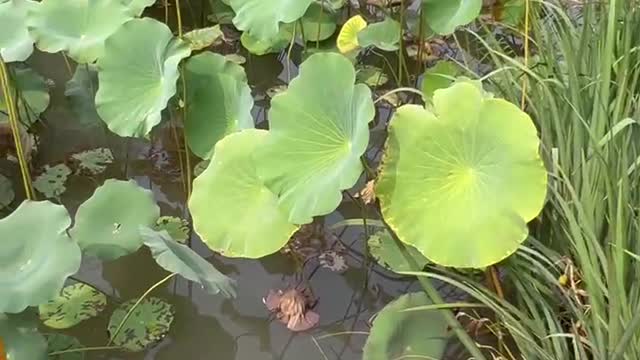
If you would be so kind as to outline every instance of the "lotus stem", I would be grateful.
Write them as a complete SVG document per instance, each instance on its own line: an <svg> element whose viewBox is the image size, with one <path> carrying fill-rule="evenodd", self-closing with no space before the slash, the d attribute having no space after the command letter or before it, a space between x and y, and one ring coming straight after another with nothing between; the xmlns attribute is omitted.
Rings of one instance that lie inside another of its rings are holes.
<svg viewBox="0 0 640 360"><path fill-rule="evenodd" d="M404 87L400 88L398 88L390 91L384 94L378 98L374 101L374 105L381 101L386 97L396 93L403 92L408 92L423 96L422 92L414 88Z"/></svg>
<svg viewBox="0 0 640 360"><path fill-rule="evenodd" d="M180 5L180 0L175 0L176 12L177 23L178 31L178 37L182 38L183 35L182 30L182 19Z"/></svg>
<svg viewBox="0 0 640 360"><path fill-rule="evenodd" d="M525 5L524 28L524 67L528 69L529 62L530 50L529 46L530 38L529 34L530 26L530 0L525 0ZM521 100L521 108L524 112L526 105L526 95L528 83L526 74L522 79Z"/></svg>
<svg viewBox="0 0 640 360"><path fill-rule="evenodd" d="M317 36L316 41L316 49L319 49L320 39L320 35L322 27L322 22L321 24L322 17L324 14L324 12L325 0L323 0L321 1L321 5L320 12L318 18Z"/></svg>

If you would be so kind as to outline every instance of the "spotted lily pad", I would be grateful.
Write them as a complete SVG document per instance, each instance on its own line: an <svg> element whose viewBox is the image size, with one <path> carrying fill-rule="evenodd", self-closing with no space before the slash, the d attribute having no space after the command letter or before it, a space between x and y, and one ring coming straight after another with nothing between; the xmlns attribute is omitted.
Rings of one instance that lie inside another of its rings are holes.
<svg viewBox="0 0 640 360"><path fill-rule="evenodd" d="M182 243L186 243L189 238L190 231L189 226L189 222L186 220L178 217L166 216L161 216L156 222L153 228L156 231L166 231L171 238L175 241Z"/></svg>
<svg viewBox="0 0 640 360"><path fill-rule="evenodd" d="M141 351L153 344L160 341L169 331L174 318L174 312L172 306L163 300L155 297L150 297L142 301L127 320L119 333L113 338L113 343L130 351ZM108 325L108 331L112 337L120 324L137 300L133 299L124 303L113 312Z"/></svg>
<svg viewBox="0 0 640 360"><path fill-rule="evenodd" d="M192 30L184 35L184 39L187 40L190 46L193 51L201 50L213 45L224 35L220 28L220 25L216 25L216 26Z"/></svg>
<svg viewBox="0 0 640 360"><path fill-rule="evenodd" d="M0 55L5 62L25 61L30 56L33 51L33 40L27 29L26 22L27 13L37 5L37 2L28 0L10 0L6 1L0 1Z"/></svg>
<svg viewBox="0 0 640 360"><path fill-rule="evenodd" d="M81 256L79 246L70 239L66 232L71 220L65 208L47 201L38 202L32 201L25 201L10 215L0 220L0 255L0 288L2 292L0 299L0 312L15 313L20 312L29 306L36 306L56 297L67 278L79 269Z"/></svg>
<svg viewBox="0 0 640 360"><path fill-rule="evenodd" d="M371 254L377 263L391 271L398 272L414 271L417 270L410 267L397 243L387 231L379 231L368 238L368 247ZM411 246L405 244L405 247L408 253L415 261L420 269L421 270L428 262L428 261L418 250Z"/></svg>
<svg viewBox="0 0 640 360"><path fill-rule="evenodd" d="M104 172L109 164L113 163L114 159L113 155L110 149L106 148L96 148L71 155L72 159L78 162L78 167L81 172L85 172L91 175L97 175Z"/></svg>
<svg viewBox="0 0 640 360"><path fill-rule="evenodd" d="M229 5L232 7L236 14L233 20L234 25L241 31L246 31L258 40L264 40L273 38L278 34L280 23L292 23L301 18L314 0L229 0Z"/></svg>
<svg viewBox="0 0 640 360"><path fill-rule="evenodd" d="M83 347L77 338L74 337L56 333L45 334L48 353L60 352L69 350L78 349ZM85 360L85 352L78 351L76 352L71 352L54 355L49 355L48 360Z"/></svg>
<svg viewBox="0 0 640 360"><path fill-rule="evenodd" d="M50 328L59 329L66 329L76 325L83 321L96 316L106 308L107 300L105 294L88 285L81 283L63 287L60 295L46 303L39 306L40 319Z"/></svg>
<svg viewBox="0 0 640 360"><path fill-rule="evenodd" d="M180 275L189 280L200 284L205 291L213 295L220 294L228 298L232 298L236 296L235 285L235 281L224 275L194 251L187 246L177 243L170 237L166 231L158 232L146 227L140 228L144 243L151 251L152 255L158 264L166 270Z"/></svg>
<svg viewBox="0 0 640 360"><path fill-rule="evenodd" d="M5 176L0 174L0 209L4 208L12 203L15 197L15 195L12 182Z"/></svg>
<svg viewBox="0 0 640 360"><path fill-rule="evenodd" d="M96 256L104 260L112 260L136 251L142 246L142 240L138 230L138 226L152 226L158 218L160 211L151 191L141 188L133 181L122 181L110 179L97 189L93 195L79 207L76 215L75 224L70 233L86 254Z"/></svg>
<svg viewBox="0 0 640 360"><path fill-rule="evenodd" d="M37 322L26 314L12 315L0 313L0 344L4 345L4 351L7 357L3 357L4 354L0 353L0 358L8 360L47 360L47 343L43 335L38 332Z"/></svg>
<svg viewBox="0 0 640 360"><path fill-rule="evenodd" d="M66 164L60 164L52 166L45 165L41 174L32 182L35 189L47 198L58 198L67 190L65 185L68 177L72 172Z"/></svg>
<svg viewBox="0 0 640 360"><path fill-rule="evenodd" d="M399 23L390 17L388 17L381 22L369 24L365 28L358 32L358 42L361 47L373 46L385 51L394 51L398 49L402 31Z"/></svg>

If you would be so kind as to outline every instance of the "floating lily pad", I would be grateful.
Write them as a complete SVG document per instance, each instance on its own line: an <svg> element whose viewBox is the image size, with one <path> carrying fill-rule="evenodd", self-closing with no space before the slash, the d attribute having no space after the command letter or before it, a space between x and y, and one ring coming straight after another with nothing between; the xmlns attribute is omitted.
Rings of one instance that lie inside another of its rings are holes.
<svg viewBox="0 0 640 360"><path fill-rule="evenodd" d="M443 61L438 62L432 67L426 70L424 74L421 87L425 101L431 101L436 90L443 89L448 87L456 80L454 78L463 74L463 69L457 64L451 61Z"/></svg>
<svg viewBox="0 0 640 360"><path fill-rule="evenodd" d="M449 335L448 325L443 315L437 310L426 310L418 312L402 312L408 309L419 306L431 305L431 303L424 292L406 294L388 304L376 317L363 351L363 360L382 360L408 358L437 359L442 359Z"/></svg>
<svg viewBox="0 0 640 360"><path fill-rule="evenodd" d="M338 36L337 41L337 47L340 52L344 54L357 50L360 46L358 39L358 35L360 31L367 27L367 23L363 17L359 15L357 15L350 18L342 27Z"/></svg>
<svg viewBox="0 0 640 360"><path fill-rule="evenodd" d="M273 37L262 39L256 37L247 32L243 33L240 40L244 48L246 48L251 53L259 56L271 53L277 53L287 48L291 42L293 37L294 25L290 24L283 24L279 29L279 30Z"/></svg>
<svg viewBox="0 0 640 360"><path fill-rule="evenodd" d="M37 5L37 2L26 0L9 0L7 1L0 1L0 55L5 62L25 61L30 56L33 51L33 45L34 41L28 31L26 24L27 13Z"/></svg>
<svg viewBox="0 0 640 360"><path fill-rule="evenodd" d="M66 182L68 177L72 172L66 164L59 164L53 166L45 165L41 174L32 182L35 189L47 198L55 199L60 197L66 190Z"/></svg>
<svg viewBox="0 0 640 360"><path fill-rule="evenodd" d="M83 347L81 343L74 337L56 333L49 334L44 334L47 342L47 347L48 353L60 352L68 350L79 349ZM48 360L85 360L85 352L78 351L76 352L71 352L55 355L49 355Z"/></svg>
<svg viewBox="0 0 640 360"><path fill-rule="evenodd" d="M15 198L15 194L11 180L4 176L0 174L0 209L8 206L12 203Z"/></svg>
<svg viewBox="0 0 640 360"><path fill-rule="evenodd" d="M327 214L335 210L342 199L342 190L350 188L356 183L363 170L360 158L368 146L369 134L368 123L373 119L375 112L369 88L362 84L355 85L355 69L346 57L333 53L322 53L313 55L301 65L299 76L291 82L288 89L272 99L269 114L270 131L264 146L256 154L259 175L271 191L279 196L279 203L288 212L289 222L296 224L305 224L311 222L313 217Z"/></svg>
<svg viewBox="0 0 640 360"><path fill-rule="evenodd" d="M105 294L88 285L81 283L63 287L59 296L39 306L40 318L46 326L56 329L66 329L74 326L85 320L89 319L98 315L106 307L107 301Z"/></svg>
<svg viewBox="0 0 640 360"><path fill-rule="evenodd" d="M123 24L132 17L127 11L126 7L121 2L110 0L89 0L80 2L73 0L44 0L30 12L27 21L30 33L36 41L36 45L41 51L53 53L61 51L67 51L70 57L79 63L92 63L105 53L104 42L111 35Z"/></svg>
<svg viewBox="0 0 640 360"><path fill-rule="evenodd" d="M189 32L184 35L184 39L187 40L190 46L193 51L201 50L213 45L214 44L223 37L223 33L220 28L220 25L216 25L216 26L198 29Z"/></svg>
<svg viewBox="0 0 640 360"><path fill-rule="evenodd" d="M136 251L142 246L142 240L138 230L139 226L152 226L161 214L151 191L141 188L133 181L122 181L110 179L97 189L93 195L79 207L76 215L75 224L70 233L86 254L96 256L104 260L112 260Z"/></svg>
<svg viewBox="0 0 640 360"><path fill-rule="evenodd" d="M0 341L4 346L4 350L7 360L47 360L47 343L43 335L40 334L37 329L37 322L24 314L14 315L4 314L0 313ZM0 356L5 355L0 353Z"/></svg>
<svg viewBox="0 0 640 360"><path fill-rule="evenodd" d="M189 238L190 233L189 224L187 220L177 217L165 216L161 216L156 222L154 226L154 230L159 231L166 231L173 240L182 243L186 243Z"/></svg>
<svg viewBox="0 0 640 360"><path fill-rule="evenodd" d="M337 26L335 16L331 13L327 12L319 3L312 3L301 20L302 26L302 32L306 41L322 41L327 39L335 33Z"/></svg>
<svg viewBox="0 0 640 360"><path fill-rule="evenodd" d="M78 162L78 167L81 172L85 172L91 175L97 175L103 173L106 169L108 165L113 163L114 159L113 155L110 149L106 148L96 148L71 155L72 159Z"/></svg>
<svg viewBox="0 0 640 360"><path fill-rule="evenodd" d="M189 202L189 208L193 217L194 230L211 249L229 257L259 258L274 253L283 247L297 228L288 222L286 214L278 205L277 196L268 189L258 177L252 155L264 142L267 135L267 131L250 129L226 137L218 143L210 165L204 172L194 180L192 195ZM216 211L210 206L214 203L225 211Z"/></svg>
<svg viewBox="0 0 640 360"><path fill-rule="evenodd" d="M32 69L24 66L16 66L14 69L14 83L21 96L18 100L17 104L19 117L22 124L29 126L38 120L38 116L49 106L50 99L49 90L45 79ZM6 110L5 97L0 88L0 110ZM8 116L0 111L0 123L8 121Z"/></svg>
<svg viewBox="0 0 640 360"><path fill-rule="evenodd" d="M253 99L244 70L241 66L227 60L221 55L209 52L205 52L188 59L185 68L185 74L187 86L187 98L189 103L185 125L185 130L189 147L196 155L204 159L209 159L212 155L215 144L228 134L244 129L255 127L251 111L253 107Z"/></svg>
<svg viewBox="0 0 640 360"><path fill-rule="evenodd" d="M72 222L65 208L47 201L40 202L25 201L10 215L0 220L0 255L0 288L2 292L0 299L0 312L17 313L30 306L36 306L56 297L67 278L79 269L81 256L79 246L69 238L66 230Z"/></svg>
<svg viewBox="0 0 640 360"><path fill-rule="evenodd" d="M233 298L236 296L235 285L235 281L224 275L194 251L187 246L178 243L172 239L166 231L157 232L149 228L141 227L140 229L144 243L151 251L153 257L160 266L169 272L176 273L189 280L200 284L205 291L213 295L220 294L228 298Z"/></svg>
<svg viewBox="0 0 640 360"><path fill-rule="evenodd" d="M151 297L143 300L133 312L113 341L115 345L120 346L130 351L141 351L153 344L160 341L169 331L174 318L174 314L172 306L161 299L155 297ZM124 303L113 312L108 325L108 330L112 337L120 324L128 312L137 300L133 299Z"/></svg>
<svg viewBox="0 0 640 360"><path fill-rule="evenodd" d="M356 76L356 81L367 85L373 87L381 86L387 83L389 79L387 75L379 68L374 66L366 65L358 68Z"/></svg>
<svg viewBox="0 0 640 360"><path fill-rule="evenodd" d="M417 270L410 267L397 243L387 231L379 231L368 238L368 246L370 253L377 263L391 271L400 272L414 271ZM421 270L425 266L427 265L428 261L418 250L411 246L405 244L405 247L408 253L416 262Z"/></svg>
<svg viewBox="0 0 640 360"><path fill-rule="evenodd" d="M179 76L178 65L181 60L189 56L191 51L187 43L174 37L167 26L155 20L146 18L132 20L120 27L105 43L105 55L98 60L99 74L99 88L95 98L97 112L112 132L122 136L144 137L161 121L161 111L166 107L169 100L176 92L176 82Z"/></svg>
<svg viewBox="0 0 640 360"><path fill-rule="evenodd" d="M453 33L457 27L468 24L478 17L482 8L483 0L422 0L422 13L427 26L436 32L442 35L448 35Z"/></svg>
<svg viewBox="0 0 640 360"><path fill-rule="evenodd" d="M88 66L77 66L74 75L65 85L65 95L69 100L71 109L75 115L78 122L83 126L94 126L103 124L96 110L94 98L98 87L98 81L97 70L93 64Z"/></svg>
<svg viewBox="0 0 640 360"><path fill-rule="evenodd" d="M515 252L528 235L527 222L536 217L541 210L546 196L547 174L538 153L540 143L535 126L529 116L514 105L504 100L486 97L481 88L472 82L458 82L449 88L436 91L433 99L434 113L415 105L407 105L399 108L391 122L382 168L376 189L384 218L403 242L414 246L430 260L440 265L467 268L481 268L498 262Z"/></svg>
<svg viewBox="0 0 640 360"><path fill-rule="evenodd" d="M278 33L281 23L292 23L299 19L303 16L313 0L228 0L229 4L237 14L232 21L239 30L247 32L256 39L262 41L269 39L273 39Z"/></svg>
<svg viewBox="0 0 640 360"><path fill-rule="evenodd" d="M384 21L368 25L357 34L359 46L364 47L373 46L385 51L396 51L399 47L399 43L402 31L399 23L388 16Z"/></svg>

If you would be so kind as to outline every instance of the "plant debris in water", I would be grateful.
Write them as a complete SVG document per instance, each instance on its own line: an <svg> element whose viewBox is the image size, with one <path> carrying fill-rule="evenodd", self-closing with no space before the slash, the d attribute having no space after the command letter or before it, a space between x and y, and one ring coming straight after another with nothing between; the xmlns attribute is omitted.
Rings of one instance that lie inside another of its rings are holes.
<svg viewBox="0 0 640 360"><path fill-rule="evenodd" d="M71 155L71 158L78 163L78 170L89 175L97 175L102 173L106 170L108 165L113 163L114 159L113 155L110 149L106 148L96 148Z"/></svg>
<svg viewBox="0 0 640 360"><path fill-rule="evenodd" d="M45 165L42 172L33 182L33 187L47 198L59 198L67 189L65 185L68 177L72 172L70 168L65 164L60 164L52 166Z"/></svg>
<svg viewBox="0 0 640 360"><path fill-rule="evenodd" d="M266 297L263 298L263 302L269 311L275 314L277 319L281 322L286 325L288 329L295 332L306 331L316 326L319 321L319 315L311 309L315 306L316 302L311 291L307 288L289 288L284 290L270 290Z"/></svg>

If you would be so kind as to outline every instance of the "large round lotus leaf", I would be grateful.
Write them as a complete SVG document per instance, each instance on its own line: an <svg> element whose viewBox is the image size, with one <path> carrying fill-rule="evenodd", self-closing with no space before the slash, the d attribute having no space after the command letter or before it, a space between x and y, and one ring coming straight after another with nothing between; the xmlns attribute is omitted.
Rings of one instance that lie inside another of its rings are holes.
<svg viewBox="0 0 640 360"><path fill-rule="evenodd" d="M301 20L302 26L302 30L301 34L304 34L304 39L307 41L322 41L327 39L333 35L337 26L335 16L324 9L322 7L319 3L312 3Z"/></svg>
<svg viewBox="0 0 640 360"><path fill-rule="evenodd" d="M20 98L17 103L20 122L26 125L30 125L36 121L41 113L44 112L49 105L50 101L49 89L44 78L29 67L16 66L14 69L14 81L15 87L20 94ZM8 121L7 110L3 91L0 88L0 123Z"/></svg>
<svg viewBox="0 0 640 360"><path fill-rule="evenodd" d="M36 46L43 51L53 53L61 51L67 51L70 57L79 63L91 63L104 54L104 42L111 35L123 24L132 17L127 12L127 8L118 1L108 0L43 0L34 10L30 11L27 21L30 33L36 41Z"/></svg>
<svg viewBox="0 0 640 360"><path fill-rule="evenodd" d="M193 217L194 229L211 249L229 257L259 258L274 253L283 247L297 228L288 222L286 213L280 209L276 195L270 191L258 177L252 154L264 144L267 132L263 130L248 129L228 136L217 144L213 158L208 168L194 180L192 195L189 202L189 208ZM225 211L217 211L210 205L214 204Z"/></svg>
<svg viewBox="0 0 640 360"><path fill-rule="evenodd" d="M270 38L260 39L252 35L248 32L243 33L240 40L244 48L245 48L251 53L259 56L271 53L277 53L288 47L292 40L294 28L295 24L282 24L279 29L278 33L274 36Z"/></svg>
<svg viewBox="0 0 640 360"><path fill-rule="evenodd" d="M96 316L106 307L107 301L105 294L88 285L81 283L67 286L61 291L60 295L46 303L39 306L39 310L40 318L46 326L56 329L66 329L76 325L83 321Z"/></svg>
<svg viewBox="0 0 640 360"><path fill-rule="evenodd" d="M141 188L133 181L122 181L110 179L97 189L93 195L79 207L76 215L75 224L70 233L86 254L96 256L104 260L112 260L136 251L142 246L142 240L138 230L139 226L152 226L159 216L160 211L151 191Z"/></svg>
<svg viewBox="0 0 640 360"><path fill-rule="evenodd" d="M226 60L224 56L208 52L204 52L189 59L186 64L185 69L187 88L187 116L185 124L185 130L188 144L193 153L204 159L209 159L212 155L215 144L225 136L238 130L255 127L251 111L253 107L253 97L243 68L233 62Z"/></svg>
<svg viewBox="0 0 640 360"><path fill-rule="evenodd" d="M121 136L131 136L142 137L148 134L161 120L161 111L166 107L169 100L176 92L176 82L179 76L178 66L180 61L190 55L191 50L187 43L174 37L167 26L153 19L145 18L132 20L126 23L105 42L105 55L98 60L99 74L99 88L95 98L98 113L112 131Z"/></svg>
<svg viewBox="0 0 640 360"><path fill-rule="evenodd" d="M144 300L138 305L114 339L113 343L126 349L132 351L142 351L148 346L159 341L169 332L171 324L174 319L174 313L171 305L159 298L151 297ZM112 337L130 309L138 299L134 299L124 303L113 312L108 325L108 330Z"/></svg>
<svg viewBox="0 0 640 360"><path fill-rule="evenodd" d="M394 272L404 272L418 270L411 267L407 261L400 246L387 231L379 231L369 237L367 241L369 252L378 264ZM405 245L408 255L412 257L420 269L427 265L428 261L418 250L411 246Z"/></svg>
<svg viewBox="0 0 640 360"><path fill-rule="evenodd" d="M5 176L0 174L0 210L12 203L15 197L15 193L14 191L12 182Z"/></svg>
<svg viewBox="0 0 640 360"><path fill-rule="evenodd" d="M289 215L289 221L295 224L304 224L312 221L312 217L328 214L338 206L342 198L342 190L350 188L355 184L362 172L360 157L365 151L369 140L368 123L373 119L375 112L370 90L365 84L355 84L355 71L350 61L342 55L331 53L312 54L301 66L299 76L291 82L287 90L273 98L269 115L270 130L266 142L257 154L258 173L274 194L278 194L280 203Z"/></svg>
<svg viewBox="0 0 640 360"><path fill-rule="evenodd" d="M56 333L45 334L48 353L61 352L74 349L79 349L83 347L77 338L74 337ZM77 351L75 352L70 352L53 355L49 355L49 360L85 360L85 352L81 351Z"/></svg>
<svg viewBox="0 0 640 360"><path fill-rule="evenodd" d="M547 179L545 168L538 154L539 141L533 121L516 106L500 99L485 98L481 89L471 82L459 82L448 88L436 91L434 98L435 114L419 106L409 105L399 108L391 124L382 169L376 188L384 218L402 241L414 246L433 262L444 266L481 268L498 262L516 251L528 235L527 222L538 215L544 203Z"/></svg>
<svg viewBox="0 0 640 360"><path fill-rule="evenodd" d="M442 35L447 35L453 33L458 26L466 25L474 20L479 15L482 8L483 0L422 0L423 4L422 14L424 15L424 19L429 27L436 32Z"/></svg>
<svg viewBox="0 0 640 360"><path fill-rule="evenodd" d="M30 56L33 51L33 40L28 31L26 24L27 12L35 7L38 3L28 0L10 0L6 1L0 1L0 56L5 62L24 61Z"/></svg>
<svg viewBox="0 0 640 360"><path fill-rule="evenodd" d="M424 292L406 294L387 305L375 318L372 329L363 349L363 360L416 359L442 359L449 335L447 322L443 315L437 310L411 311L403 311L414 307L430 305L431 303Z"/></svg>
<svg viewBox="0 0 640 360"><path fill-rule="evenodd" d="M232 7L236 14L233 20L234 25L240 30L249 32L254 37L259 40L271 39L275 37L279 30L280 23L292 23L299 19L303 16L313 0L229 0L229 5Z"/></svg>
<svg viewBox="0 0 640 360"><path fill-rule="evenodd" d="M140 229L144 244L151 250L152 255L158 264L166 270L170 272L178 274L189 280L200 284L205 291L213 295L220 294L228 298L233 298L236 296L235 285L235 281L224 275L194 251L187 246L180 244L173 240L166 231L158 232L146 227L141 227Z"/></svg>
<svg viewBox="0 0 640 360"><path fill-rule="evenodd" d="M398 50L401 33L401 28L399 23L388 16L384 21L368 25L357 34L359 46L364 47L373 46L385 51L393 51Z"/></svg>
<svg viewBox="0 0 640 360"><path fill-rule="evenodd" d="M359 48L360 46L358 40L358 33L367 27L367 23L363 17L359 15L357 15L347 20L347 21L342 27L338 36L336 44L339 51L344 54L348 53Z"/></svg>
<svg viewBox="0 0 640 360"><path fill-rule="evenodd" d="M5 354L0 353L0 358L8 360L47 360L47 343L44 337L37 330L37 322L24 314L14 315L9 315L0 313L0 342L4 347ZM8 296L5 292L3 287L3 296Z"/></svg>
<svg viewBox="0 0 640 360"><path fill-rule="evenodd" d="M0 280L0 288L2 292L0 299L0 312L15 313L20 312L29 306L36 306L57 296L67 277L73 274L79 269L81 256L79 246L69 238L65 231L72 222L65 208L47 201L40 202L25 201L10 215L0 220Z"/></svg>

